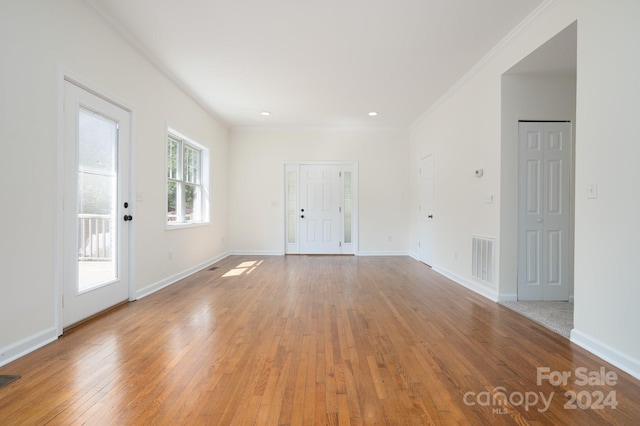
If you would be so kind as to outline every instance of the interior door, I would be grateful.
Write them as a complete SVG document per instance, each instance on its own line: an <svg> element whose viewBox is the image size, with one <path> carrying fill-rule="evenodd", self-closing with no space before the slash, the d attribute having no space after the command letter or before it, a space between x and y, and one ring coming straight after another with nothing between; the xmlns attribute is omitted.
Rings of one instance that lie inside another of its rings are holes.
<svg viewBox="0 0 640 426"><path fill-rule="evenodd" d="M129 224L132 218L132 209L127 199L129 184L129 144L130 114L123 109L65 80L64 97L64 207L63 302L63 327L67 327L128 299L129 291L128 273Z"/></svg>
<svg viewBox="0 0 640 426"><path fill-rule="evenodd" d="M300 165L300 189L299 206L300 228L300 254L340 254L340 248L340 175L341 169L340 165L332 165L319 164L315 165Z"/></svg>
<svg viewBox="0 0 640 426"><path fill-rule="evenodd" d="M571 124L567 122L520 122L519 127L519 222L518 255L518 300L569 300L570 205Z"/></svg>
<svg viewBox="0 0 640 426"><path fill-rule="evenodd" d="M433 215L434 193L434 184L433 180L434 174L434 159L432 154L420 160L420 199L419 214L420 218L419 239L419 259L424 263L431 266L433 262L433 247L434 219Z"/></svg>

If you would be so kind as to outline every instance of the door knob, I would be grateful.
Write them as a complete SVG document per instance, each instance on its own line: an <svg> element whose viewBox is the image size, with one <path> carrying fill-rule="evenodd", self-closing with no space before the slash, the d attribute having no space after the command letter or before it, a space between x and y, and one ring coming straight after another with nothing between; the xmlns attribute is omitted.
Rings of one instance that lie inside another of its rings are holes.
<svg viewBox="0 0 640 426"><path fill-rule="evenodd" d="M428 215L428 218L432 219L433 217L433 215Z"/></svg>
<svg viewBox="0 0 640 426"><path fill-rule="evenodd" d="M124 217L124 221L130 221L134 218L130 215L125 215Z"/></svg>

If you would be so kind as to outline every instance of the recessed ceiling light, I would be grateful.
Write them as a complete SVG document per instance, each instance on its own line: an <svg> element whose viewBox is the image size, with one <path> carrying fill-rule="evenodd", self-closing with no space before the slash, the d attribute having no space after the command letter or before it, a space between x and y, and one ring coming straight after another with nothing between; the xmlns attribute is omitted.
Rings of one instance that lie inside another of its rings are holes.
<svg viewBox="0 0 640 426"><path fill-rule="evenodd" d="M267 111L264 111L260 113L263 116L267 116L271 115L271 113Z"/></svg>
<svg viewBox="0 0 640 426"><path fill-rule="evenodd" d="M378 114L377 112L373 111L371 112L369 112L368 115L372 117L377 116Z"/></svg>

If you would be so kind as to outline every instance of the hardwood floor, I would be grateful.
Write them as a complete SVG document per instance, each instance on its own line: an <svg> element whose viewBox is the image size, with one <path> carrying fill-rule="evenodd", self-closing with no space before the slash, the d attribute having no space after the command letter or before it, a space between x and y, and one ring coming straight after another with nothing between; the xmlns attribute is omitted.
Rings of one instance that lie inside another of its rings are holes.
<svg viewBox="0 0 640 426"><path fill-rule="evenodd" d="M424 265L408 257L276 257L232 256L218 263L216 270L204 270L174 285L70 331L59 340L0 369L0 375L19 374L22 378L0 389L0 425L45 424L155 424L257 424L261 425L406 424L640 424L640 382L537 324L442 277ZM551 379L538 380L538 368L546 368ZM565 384L554 382L562 372L571 372ZM584 375L591 377L591 384L579 385Z"/></svg>

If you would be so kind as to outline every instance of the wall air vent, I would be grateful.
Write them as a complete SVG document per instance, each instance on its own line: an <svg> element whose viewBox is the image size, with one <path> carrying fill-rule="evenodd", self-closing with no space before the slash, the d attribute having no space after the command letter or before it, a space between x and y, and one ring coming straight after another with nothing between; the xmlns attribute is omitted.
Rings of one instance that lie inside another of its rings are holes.
<svg viewBox="0 0 640 426"><path fill-rule="evenodd" d="M472 277L487 284L494 284L495 258L495 239L491 238L477 236L473 235L472 238Z"/></svg>

